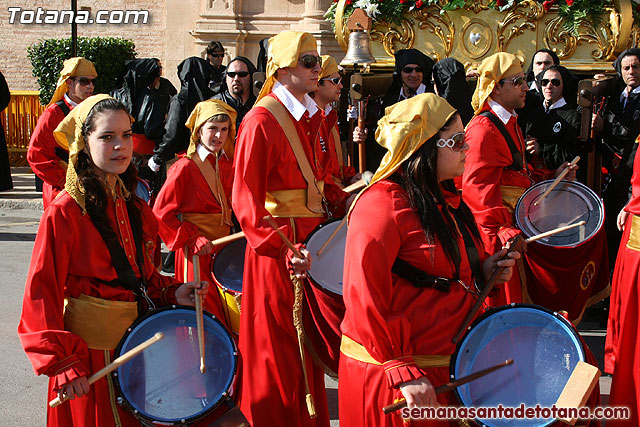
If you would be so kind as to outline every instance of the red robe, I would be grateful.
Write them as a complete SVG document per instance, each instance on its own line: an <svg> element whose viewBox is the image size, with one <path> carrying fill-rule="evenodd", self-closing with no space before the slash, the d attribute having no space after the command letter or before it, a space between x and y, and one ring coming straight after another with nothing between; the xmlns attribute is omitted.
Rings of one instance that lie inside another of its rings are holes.
<svg viewBox="0 0 640 427"><path fill-rule="evenodd" d="M175 269L177 280L184 281L184 266L185 246L193 244L198 238L202 237L196 225L187 221L180 221L177 216L182 213L221 213L221 208L197 165L188 158L182 157L173 164L167 173L167 178L160 191L153 207L153 212L158 220L160 236L170 250L175 251L176 260ZM217 290L213 286L217 283L213 280L212 271L212 255L203 255L199 257L200 278L209 282L212 286L211 291L206 299L204 308L224 322L225 316ZM220 176L225 193L227 197L231 196L233 175L232 161L222 154L219 160ZM188 266L188 280L194 279L192 258L190 252ZM205 161L210 162L215 170L215 159L213 155L208 155Z"/></svg>
<svg viewBox="0 0 640 427"><path fill-rule="evenodd" d="M314 398L317 418L310 420L305 401L305 390L298 341L292 318L294 291L285 260L287 249L280 238L262 219L270 213L265 209L266 193L277 190L306 189L307 185L284 133L275 118L264 107L255 107L244 117L238 133L234 165L235 169L232 200L233 208L248 242L244 268L242 309L239 343L243 375L240 379L239 406L253 427L280 425L311 426L329 426L323 371L314 364L310 353L306 352L306 365L311 392ZM311 118L306 111L299 121L292 118L315 177L325 181L325 195L331 205L343 205L346 195L333 184L328 173L328 163L317 138L322 116L318 111ZM326 219L322 217L276 218L276 222L291 241L301 243L312 230Z"/></svg>
<svg viewBox="0 0 640 427"><path fill-rule="evenodd" d="M341 167L340 164L336 148L336 143L340 144L340 141L335 142L333 129L335 129L339 136L339 130L337 124L338 116L337 111L332 109L327 116L323 110L322 112L324 119L323 123L321 127L320 135L323 141L326 141L326 149L330 155L331 161L330 169L335 181L339 182L343 185L348 185L356 173L355 169L351 166L344 164Z"/></svg>
<svg viewBox="0 0 640 427"><path fill-rule="evenodd" d="M136 301L132 292L123 288L110 286L101 282L117 279L117 274L111 262L111 257L104 241L88 215L83 215L80 206L64 191L43 214L36 238L27 279L21 319L17 330L23 347L32 364L36 374L50 376L47 402L57 396L56 391L70 381L96 372L105 366L105 351L88 348L84 340L77 335L65 330L63 318L64 298L77 298L82 294L115 301ZM107 381L104 377L92 385L87 395L64 403L53 409L47 405L47 426L116 426L112 405L117 408L117 413L123 426L138 426L139 422L131 414L115 403L115 396L110 395ZM170 291L165 294L169 302L175 303L175 287L171 279L160 275L153 264L153 258L157 233L157 224L148 206L140 201L143 221L143 246L145 250L144 259L150 297L159 304L162 288L171 286ZM124 202L120 199L110 203L106 212L113 225L121 224L114 229L128 257L135 259L135 247ZM133 262L134 273L139 277L141 272ZM111 361L115 352L110 351Z"/></svg>
<svg viewBox="0 0 640 427"><path fill-rule="evenodd" d="M58 193L64 188L66 177L66 164L61 165L62 159L56 155L55 149L63 150L57 143L52 133L65 116L61 108L57 104L53 104L46 108L38 120L37 124L32 134L29 147L27 151L27 160L32 170L38 177L44 181L43 186L43 208L46 210ZM65 100L65 101L70 110L74 108Z"/></svg>
<svg viewBox="0 0 640 427"><path fill-rule="evenodd" d="M350 216L345 253L344 282L344 297L346 312L342 327L342 334L362 345L381 366L359 361L342 354L339 367L339 405L340 423L341 427L380 426L403 426L399 413L384 415L381 408L391 404L401 395L398 385L425 375L434 387L447 383L449 379L449 366L422 369L405 357L415 355L452 355L455 349L452 339L477 298L461 285L452 285L447 293L430 288L418 288L406 280L390 272L396 256L433 276L453 278L455 270L437 239L430 245L426 240L418 216L410 206L406 192L393 181L384 180L373 184L360 198ZM473 279L462 237L457 236L461 255L460 280L472 287ZM452 391L438 395L438 402L443 405L456 405L456 400ZM457 208L460 202L460 196L444 192L449 204ZM419 425L442 426L459 424L433 420ZM479 249L480 259L484 259L484 251ZM483 247L478 240L476 247Z"/></svg>
<svg viewBox="0 0 640 427"><path fill-rule="evenodd" d="M631 409L631 420L607 420L607 426L640 426L640 339L640 319L639 315L640 303L639 281L640 283L640 251L627 246L630 240L633 217L640 214L640 156L636 156L634 163L634 172L631 180L632 188L632 197L624 210L630 213L626 222L613 274L609 316L605 348L605 371L613 375L609 404L611 406L625 406Z"/></svg>

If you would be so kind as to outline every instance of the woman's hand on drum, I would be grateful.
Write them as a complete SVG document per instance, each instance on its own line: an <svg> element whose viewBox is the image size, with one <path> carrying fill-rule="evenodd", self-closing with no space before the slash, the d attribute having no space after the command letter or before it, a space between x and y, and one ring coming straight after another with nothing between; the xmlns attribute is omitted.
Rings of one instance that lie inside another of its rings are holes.
<svg viewBox="0 0 640 427"><path fill-rule="evenodd" d="M304 279L307 277L306 273L311 267L311 256L308 250L301 245L297 246L299 251L303 256L303 258L296 257L290 249L287 257L289 260L289 265L292 272L298 279Z"/></svg>
<svg viewBox="0 0 640 427"><path fill-rule="evenodd" d="M576 172L579 168L577 164L572 166L571 167L570 162L565 162L557 168L555 172L555 177L559 176L565 169L569 168L569 170L564 179L570 181L574 181L576 178Z"/></svg>
<svg viewBox="0 0 640 427"><path fill-rule="evenodd" d="M437 400L435 390L433 386L425 376L422 376L417 379L400 384L400 389L407 402L407 406L410 408L417 407L438 407L440 406Z"/></svg>
<svg viewBox="0 0 640 427"><path fill-rule="evenodd" d="M624 227L626 223L629 213L623 208L619 213L617 217L617 222L616 222L618 230L623 231L624 231Z"/></svg>
<svg viewBox="0 0 640 427"><path fill-rule="evenodd" d="M507 282L511 278L516 261L522 255L517 251L512 251L507 254L507 249L504 248L486 259L482 266L485 282L487 281L496 268L505 268L498 276L495 283L502 283Z"/></svg>
<svg viewBox="0 0 640 427"><path fill-rule="evenodd" d="M69 399L75 399L75 397L80 397L88 393L90 389L90 385L86 376L83 376L63 385L61 389L58 392L58 398L62 401Z"/></svg>
<svg viewBox="0 0 640 427"><path fill-rule="evenodd" d="M208 292L209 283L205 281L201 281L199 284L194 281L182 284L176 291L175 296L178 304L182 305L191 306L195 306L195 295L196 293L205 297Z"/></svg>

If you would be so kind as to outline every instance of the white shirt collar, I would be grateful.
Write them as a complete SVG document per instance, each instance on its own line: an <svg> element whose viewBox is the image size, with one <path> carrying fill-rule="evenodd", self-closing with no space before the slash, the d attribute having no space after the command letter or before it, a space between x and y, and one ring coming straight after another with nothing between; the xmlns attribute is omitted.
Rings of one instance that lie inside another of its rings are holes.
<svg viewBox="0 0 640 427"><path fill-rule="evenodd" d="M417 89L415 95L418 95L426 92L426 87L424 83L421 83L419 87ZM398 101L402 101L403 100L408 99L404 94L403 87L401 87L399 96Z"/></svg>
<svg viewBox="0 0 640 427"><path fill-rule="evenodd" d="M620 96L620 101L622 101L625 99L623 98L628 98L629 94L628 91L628 87L622 91L622 92ZM640 93L640 86L638 86L632 90L631 93L637 94Z"/></svg>
<svg viewBox="0 0 640 427"><path fill-rule="evenodd" d="M536 82L535 80L531 82L529 86L529 90L531 90L538 91L539 93L538 88L536 84Z"/></svg>
<svg viewBox="0 0 640 427"><path fill-rule="evenodd" d="M568 104L567 103L566 100L562 97L548 108L547 112L551 110L559 108L564 106ZM543 100L543 104L544 106L544 102Z"/></svg>
<svg viewBox="0 0 640 427"><path fill-rule="evenodd" d="M74 108L79 104L75 102L65 93L64 96L65 101L69 104Z"/></svg>
<svg viewBox="0 0 640 427"><path fill-rule="evenodd" d="M206 158L210 155L211 155L215 154L211 152L201 143L199 143L196 148L196 152L201 160L202 161L204 162ZM220 152L220 154L226 156L226 154L222 148Z"/></svg>
<svg viewBox="0 0 640 427"><path fill-rule="evenodd" d="M303 103L297 100L284 85L277 81L276 82L271 92L278 98L297 121L301 119L305 112L308 111L311 118L319 109L314 100L306 93L303 99Z"/></svg>
<svg viewBox="0 0 640 427"><path fill-rule="evenodd" d="M489 99L488 104L493 111L504 124L506 125L511 118L512 117L517 117L516 112L512 113L507 110L499 103Z"/></svg>
<svg viewBox="0 0 640 427"><path fill-rule="evenodd" d="M325 116L328 116L332 110L333 109L331 103L328 103L325 108L324 111Z"/></svg>

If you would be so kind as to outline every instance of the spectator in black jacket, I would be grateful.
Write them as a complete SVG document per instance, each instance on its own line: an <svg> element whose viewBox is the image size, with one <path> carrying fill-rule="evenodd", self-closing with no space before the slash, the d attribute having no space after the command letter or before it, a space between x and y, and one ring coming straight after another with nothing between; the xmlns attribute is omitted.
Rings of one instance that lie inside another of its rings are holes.
<svg viewBox="0 0 640 427"><path fill-rule="evenodd" d="M7 145L4 129L0 123L0 191L5 191L13 188ZM9 89L5 79L2 73L0 73L0 112L7 108L11 97Z"/></svg>
<svg viewBox="0 0 640 427"><path fill-rule="evenodd" d="M471 104L473 93L467 83L465 70L463 64L453 58L444 58L436 63L433 67L433 78L437 94L447 100L449 104L456 108L461 117L464 127L473 117L474 113Z"/></svg>
<svg viewBox="0 0 640 427"><path fill-rule="evenodd" d="M217 41L212 41L207 45L206 54L207 60L211 66L211 74L209 84L210 89L214 90L216 86L222 83L224 78L224 72L226 68L222 64L225 54L225 50L221 42Z"/></svg>
<svg viewBox="0 0 640 427"><path fill-rule="evenodd" d="M176 154L186 150L189 144L190 132L185 123L197 103L212 98L212 93L209 87L209 81L211 74L211 65L204 59L197 57L191 57L186 59L178 65L178 76L181 82L181 91L171 99L167 116L164 135L160 144L154 151L154 155L149 160L148 165L154 172L158 172L163 163L174 158Z"/></svg>
<svg viewBox="0 0 640 427"><path fill-rule="evenodd" d="M255 67L250 60L239 55L230 61L225 71L225 78L219 93L212 98L221 100L235 109L237 113L236 124L236 129L238 129L242 120L246 114L252 107L257 98L253 95L252 88L252 75L256 71Z"/></svg>

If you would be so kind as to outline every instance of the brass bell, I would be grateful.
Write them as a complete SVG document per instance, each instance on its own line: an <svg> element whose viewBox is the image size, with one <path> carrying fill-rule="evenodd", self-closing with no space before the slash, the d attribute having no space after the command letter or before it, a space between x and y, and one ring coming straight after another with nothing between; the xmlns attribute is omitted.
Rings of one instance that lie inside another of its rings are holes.
<svg viewBox="0 0 640 427"><path fill-rule="evenodd" d="M371 52L371 40L368 32L364 31L352 31L349 35L349 39L347 52L340 64L342 66L353 66L357 64L363 65L377 62Z"/></svg>

